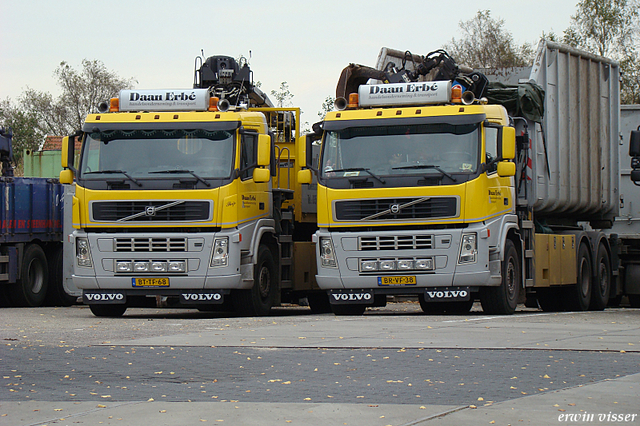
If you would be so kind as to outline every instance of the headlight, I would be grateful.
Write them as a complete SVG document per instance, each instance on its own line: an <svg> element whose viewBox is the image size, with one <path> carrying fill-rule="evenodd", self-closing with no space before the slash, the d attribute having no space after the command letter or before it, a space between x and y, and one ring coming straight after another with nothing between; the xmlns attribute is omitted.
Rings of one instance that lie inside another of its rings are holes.
<svg viewBox="0 0 640 426"><path fill-rule="evenodd" d="M92 263L90 251L90 247L87 238L76 238L76 254L77 262L78 266L88 267L92 267Z"/></svg>
<svg viewBox="0 0 640 426"><path fill-rule="evenodd" d="M321 265L324 267L330 267L334 268L337 267L335 256L335 252L332 241L330 237L321 237L319 242L320 246Z"/></svg>
<svg viewBox="0 0 640 426"><path fill-rule="evenodd" d="M228 252L229 240L227 236L223 238L216 238L214 241L213 253L210 266L213 267L228 266Z"/></svg>
<svg viewBox="0 0 640 426"><path fill-rule="evenodd" d="M474 232L470 234L463 234L461 244L459 259L458 263L472 263L476 262L477 248L477 236Z"/></svg>

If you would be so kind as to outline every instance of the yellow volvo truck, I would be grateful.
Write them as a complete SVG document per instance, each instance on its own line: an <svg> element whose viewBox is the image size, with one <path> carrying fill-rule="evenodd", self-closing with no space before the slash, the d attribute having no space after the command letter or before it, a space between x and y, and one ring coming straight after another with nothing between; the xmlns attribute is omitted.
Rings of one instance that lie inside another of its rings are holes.
<svg viewBox="0 0 640 426"><path fill-rule="evenodd" d="M618 157L619 73L617 62L542 40L533 66L499 73L504 85L491 84L485 73L461 68L442 50L423 57L383 48L375 68L352 64L343 71L337 89L336 110L313 128L321 142L318 177L317 283L327 292L335 314L362 314L367 306L384 306L389 295L417 295L424 312L467 312L478 298L486 313L511 314L522 301L549 310L572 309L604 309L610 297L623 291L614 287L618 273L616 254L607 236L596 229L610 227L618 211Z"/></svg>
<svg viewBox="0 0 640 426"><path fill-rule="evenodd" d="M322 310L328 307L324 293L314 293L315 260L311 236L315 229L315 210L303 207L298 171L305 164L297 161L304 146L299 127L300 110L296 108L274 108L269 100L253 83L252 73L247 63L222 55L196 60L194 88L185 90L126 90L100 107L100 113L87 115L81 132L64 140L61 182L75 185L73 204L73 231L68 238L74 249L73 282L83 293L83 300L96 316L120 316L130 307L163 305L197 307L204 310L231 307L245 315L265 315L282 301L294 301L307 296L313 307ZM75 136L81 140L82 148L78 165L73 162Z"/></svg>

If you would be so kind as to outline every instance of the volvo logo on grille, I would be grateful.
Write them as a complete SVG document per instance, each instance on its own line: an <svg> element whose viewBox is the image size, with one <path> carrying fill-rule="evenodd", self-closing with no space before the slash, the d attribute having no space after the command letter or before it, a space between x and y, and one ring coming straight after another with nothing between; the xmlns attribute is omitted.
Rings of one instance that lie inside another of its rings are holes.
<svg viewBox="0 0 640 426"><path fill-rule="evenodd" d="M390 205L390 212L394 214L397 214L400 210L401 208L399 204L394 204Z"/></svg>
<svg viewBox="0 0 640 426"><path fill-rule="evenodd" d="M152 206L148 206L146 207L145 208L145 216L155 216L156 214L156 207Z"/></svg>

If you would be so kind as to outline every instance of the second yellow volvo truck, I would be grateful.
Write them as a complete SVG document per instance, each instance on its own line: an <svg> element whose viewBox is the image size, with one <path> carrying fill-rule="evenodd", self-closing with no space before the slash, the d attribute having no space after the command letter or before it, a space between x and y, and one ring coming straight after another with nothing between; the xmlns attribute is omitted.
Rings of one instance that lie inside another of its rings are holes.
<svg viewBox="0 0 640 426"><path fill-rule="evenodd" d="M542 40L532 67L504 70L499 76L461 68L443 51L436 51L424 57L383 48L376 68L352 65L344 69L338 85L336 107L315 129L321 140L318 180L317 282L328 294L335 314L361 314L369 306L383 306L390 295L417 295L424 312L467 312L478 298L486 313L511 314L521 302L548 310L571 309L603 309L611 296L622 292L613 285L619 270L609 238L597 229L610 227L618 213L619 69L614 61Z"/></svg>

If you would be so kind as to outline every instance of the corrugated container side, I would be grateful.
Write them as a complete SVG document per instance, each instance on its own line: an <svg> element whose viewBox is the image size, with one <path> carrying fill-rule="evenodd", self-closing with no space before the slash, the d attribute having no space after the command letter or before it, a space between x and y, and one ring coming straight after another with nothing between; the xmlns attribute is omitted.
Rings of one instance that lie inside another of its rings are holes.
<svg viewBox="0 0 640 426"><path fill-rule="evenodd" d="M0 189L2 193L2 208L0 212L0 242L26 242L34 240L49 241L61 241L63 216L63 186L47 179L31 178L3 178L0 182Z"/></svg>
<svg viewBox="0 0 640 426"><path fill-rule="evenodd" d="M618 214L618 154L619 114L619 68L616 62L562 45L541 40L530 78L545 89L545 114L541 129L538 125L532 135L532 195L528 202L539 216L566 218L577 221L612 219Z"/></svg>
<svg viewBox="0 0 640 426"><path fill-rule="evenodd" d="M629 238L640 239L640 186L636 186L630 179L631 167L631 158L629 155L629 141L631 130L637 130L640 125L640 105L622 105L620 113L620 122L621 138L618 145L619 149L620 169L620 212L611 231L618 234L620 238Z"/></svg>

